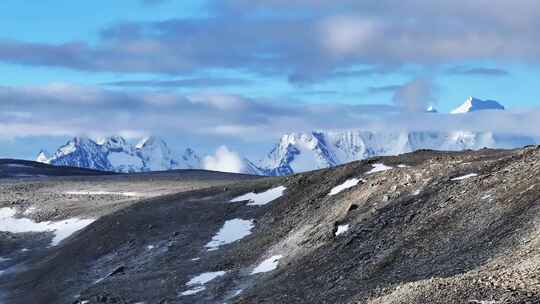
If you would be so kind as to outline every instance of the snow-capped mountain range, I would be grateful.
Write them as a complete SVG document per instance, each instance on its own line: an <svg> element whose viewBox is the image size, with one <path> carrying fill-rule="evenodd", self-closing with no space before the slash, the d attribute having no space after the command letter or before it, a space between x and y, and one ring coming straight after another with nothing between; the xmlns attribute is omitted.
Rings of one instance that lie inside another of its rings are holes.
<svg viewBox="0 0 540 304"><path fill-rule="evenodd" d="M149 137L145 138L135 145L131 145L123 138L119 136L114 136L96 140L80 137L75 137L57 150L53 155L49 156L46 151L40 151L36 161L55 165L81 167L107 171L111 171L127 173L137 172L160 171L178 169L192 169L201 167L201 158L191 149L187 149L181 154L176 154L170 150L166 143L162 139L155 137Z"/></svg>
<svg viewBox="0 0 540 304"><path fill-rule="evenodd" d="M362 130L328 131L321 130L307 133L295 133L285 134L270 152L258 162L252 162L243 158L243 173L266 175L285 175L334 166L353 161L377 156L402 154L420 149L426 149L455 151L467 149L479 149L484 147L497 148L511 148L536 143L534 139L526 137L505 136L488 132L455 131L451 132L430 131L412 132L378 132ZM189 148L179 155L172 152L164 141L156 137L149 137L134 145L129 144L124 138L116 136L95 140L77 137L58 149L54 155L50 156L43 151L38 155L37 161L55 165L71 166L118 172L142 172L178 169L203 169L204 165L201 157ZM451 112L453 114L464 114L475 111L486 110L505 110L498 102L469 97L465 103ZM427 112L438 113L433 107Z"/></svg>
<svg viewBox="0 0 540 304"><path fill-rule="evenodd" d="M282 136L281 140L258 166L265 175L284 175L335 166L356 160L360 160L376 156L395 155L406 153L421 149L426 149L450 151L458 151L468 149L480 149L485 147L494 148L508 148L534 144L534 139L525 137L509 137L495 134L491 132L471 132L465 131L443 132L377 132L357 130L350 130L346 131L317 131L309 133L293 133Z"/></svg>

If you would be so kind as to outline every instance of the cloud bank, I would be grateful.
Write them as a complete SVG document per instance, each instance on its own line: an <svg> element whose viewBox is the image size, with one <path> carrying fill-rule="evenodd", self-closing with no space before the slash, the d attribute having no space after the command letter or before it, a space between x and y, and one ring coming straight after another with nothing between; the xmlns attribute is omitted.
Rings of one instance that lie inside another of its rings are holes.
<svg viewBox="0 0 540 304"><path fill-rule="evenodd" d="M458 115L422 113L427 105L436 101L436 90L429 80L417 79L396 88L393 105L383 105L371 104L359 105L328 103L308 104L289 101L251 98L240 95L211 92L185 95L176 93L156 91L125 91L59 83L42 86L0 87L0 139L33 136L69 136L84 135L92 137L121 134L133 138L149 134L168 135L180 138L187 136L202 139L209 137L218 138L224 141L234 140L246 143L272 143L284 133L310 131L317 129L343 129L431 131L452 130L490 131L540 137L540 108L522 109L510 109L506 111L490 111ZM523 120L528 122L527 128L522 127ZM462 102L456 101L456 107Z"/></svg>

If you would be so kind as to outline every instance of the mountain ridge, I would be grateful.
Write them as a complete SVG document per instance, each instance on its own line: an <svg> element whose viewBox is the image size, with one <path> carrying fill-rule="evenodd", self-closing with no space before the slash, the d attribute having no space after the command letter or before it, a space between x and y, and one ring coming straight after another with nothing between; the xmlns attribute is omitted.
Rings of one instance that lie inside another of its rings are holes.
<svg viewBox="0 0 540 304"><path fill-rule="evenodd" d="M242 164L240 173L273 176L279 176L332 167L353 161L362 160L370 157L396 155L423 149L457 151L469 149L494 148L514 148L537 143L536 139L525 136L506 135L487 131L466 131L462 130L446 131L373 131L358 129L350 129L337 131L321 130L306 132L295 132L284 134L270 152L256 162L243 157L239 160ZM35 161L56 165L81 167L85 168L126 173L170 170L177 169L201 169L205 167L204 160L192 148L187 148L180 154L174 153L163 139L153 136L145 137L133 146L120 136L110 136L94 141L84 137L76 137L60 148L51 157L42 149ZM487 110L504 110L504 106L495 101L469 97L463 104L450 113L457 114L466 114L472 112ZM427 113L438 113L434 107L429 107Z"/></svg>

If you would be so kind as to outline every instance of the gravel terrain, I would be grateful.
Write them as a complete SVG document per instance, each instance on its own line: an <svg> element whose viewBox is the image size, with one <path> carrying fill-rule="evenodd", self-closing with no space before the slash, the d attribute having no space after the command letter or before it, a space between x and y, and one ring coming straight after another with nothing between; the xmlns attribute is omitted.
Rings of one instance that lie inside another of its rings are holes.
<svg viewBox="0 0 540 304"><path fill-rule="evenodd" d="M36 222L65 220L72 218L91 218L95 221L54 246L48 245L54 233L2 233L0 244L0 271L0 303L299 303L540 303L540 148L532 146L517 150L488 150L457 152L420 151L395 157L381 157L352 163L334 168L285 177L266 178L199 171L184 171L172 173L77 177L52 177L24 180L7 179L0 183L0 207L16 209L18 217L26 217ZM229 230L233 224L244 224L241 233ZM256 198L257 203L235 199L241 196Z"/></svg>

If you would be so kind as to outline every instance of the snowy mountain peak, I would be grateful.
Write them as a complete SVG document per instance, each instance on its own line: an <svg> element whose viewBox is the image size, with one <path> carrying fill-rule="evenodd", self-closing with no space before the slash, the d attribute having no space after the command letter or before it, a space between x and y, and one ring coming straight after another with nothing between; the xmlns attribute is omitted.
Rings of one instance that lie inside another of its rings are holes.
<svg viewBox="0 0 540 304"><path fill-rule="evenodd" d="M438 110L433 106L429 106L425 111L425 112L430 113L438 113Z"/></svg>
<svg viewBox="0 0 540 304"><path fill-rule="evenodd" d="M483 100L475 98L471 96L467 98L467 99L462 105L450 112L452 114L461 114L478 111L485 110L505 110L505 107L498 102L493 100Z"/></svg>
<svg viewBox="0 0 540 304"><path fill-rule="evenodd" d="M55 165L80 167L107 171L124 172L137 172L158 171L178 169L195 169L201 167L200 157L191 149L187 149L183 155L177 155L172 152L164 141L156 137L149 137L144 139L135 146L131 144L125 139L119 136L110 136L112 137L101 138L95 141L84 137L76 137L67 142L67 144L59 148L54 155L50 157L44 152L40 152L36 161Z"/></svg>
<svg viewBox="0 0 540 304"><path fill-rule="evenodd" d="M37 162L46 163L48 163L50 158L50 154L45 150L42 149L38 154L37 158L36 159Z"/></svg>

